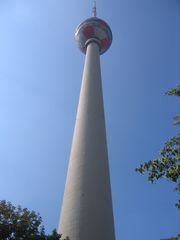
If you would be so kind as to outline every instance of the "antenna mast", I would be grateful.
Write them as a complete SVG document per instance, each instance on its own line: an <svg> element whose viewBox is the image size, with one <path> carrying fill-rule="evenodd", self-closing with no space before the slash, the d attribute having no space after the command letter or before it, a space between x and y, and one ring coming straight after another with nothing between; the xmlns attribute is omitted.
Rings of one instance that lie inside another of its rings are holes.
<svg viewBox="0 0 180 240"><path fill-rule="evenodd" d="M93 17L96 17L97 16L96 5L96 1L94 1L93 4L93 12L92 10L93 14Z"/></svg>

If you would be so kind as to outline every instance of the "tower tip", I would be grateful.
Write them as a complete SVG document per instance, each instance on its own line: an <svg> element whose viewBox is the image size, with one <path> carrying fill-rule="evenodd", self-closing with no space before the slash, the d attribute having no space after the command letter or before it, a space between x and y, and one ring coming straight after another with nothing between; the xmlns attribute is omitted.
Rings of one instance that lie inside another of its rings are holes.
<svg viewBox="0 0 180 240"><path fill-rule="evenodd" d="M96 5L96 1L94 1L93 4L93 17L96 17L97 15Z"/></svg>

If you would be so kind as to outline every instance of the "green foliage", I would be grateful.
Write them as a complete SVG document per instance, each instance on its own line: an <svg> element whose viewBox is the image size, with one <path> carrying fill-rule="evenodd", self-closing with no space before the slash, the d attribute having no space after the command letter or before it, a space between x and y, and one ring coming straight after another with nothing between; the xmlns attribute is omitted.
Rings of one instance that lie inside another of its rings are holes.
<svg viewBox="0 0 180 240"><path fill-rule="evenodd" d="M180 125L180 115L178 115L174 117L174 125Z"/></svg>
<svg viewBox="0 0 180 240"><path fill-rule="evenodd" d="M172 96L180 96L180 85L179 85L175 88L170 89L168 92L166 92L167 95Z"/></svg>
<svg viewBox="0 0 180 240"><path fill-rule="evenodd" d="M180 134L177 134L179 135L173 137L168 141L167 141L163 147L160 152L160 156L158 159L152 160L140 165L137 169L135 170L143 175L146 171L148 174L148 180L153 183L159 179L164 178L177 184L175 189L180 195ZM167 95L172 96L176 96L180 97L180 85L175 88L172 89L166 93ZM179 115L174 118L175 122L175 125L180 125L180 117ZM178 200L177 204L176 202L176 206L179 210L180 208L180 200Z"/></svg>
<svg viewBox="0 0 180 240"><path fill-rule="evenodd" d="M140 165L137 169L135 170L143 175L146 171L148 174L148 180L152 183L162 178L164 178L176 184L175 191L177 191L180 195L180 134L177 134L179 135L173 137L168 141L165 144L162 149L161 149L159 158L152 160ZM180 97L180 85L170 90L165 94L167 95ZM174 125L180 125L180 115L174 117ZM178 237L169 238L169 240L180 240L180 235L176 236ZM176 204L176 208L180 209L180 198Z"/></svg>
<svg viewBox="0 0 180 240"><path fill-rule="evenodd" d="M60 240L61 239L61 235L60 235L55 231L57 230L53 230L51 235L46 236L46 238L44 239L49 240ZM68 238L64 239L65 240ZM62 238L62 240L63 240L63 239Z"/></svg>
<svg viewBox="0 0 180 240"><path fill-rule="evenodd" d="M136 170L140 172L140 173L144 173L145 171L149 171L149 175L148 180L152 182L152 183L162 177L163 177L170 180L174 182L178 182L177 181L180 176L180 164L179 166L180 160L180 154L179 156L180 150L180 135L177 136L172 138L167 142L165 144L163 148L160 152L160 158L155 160L152 160L146 163L140 165ZM180 189L179 188L178 185L176 190Z"/></svg>
<svg viewBox="0 0 180 240"><path fill-rule="evenodd" d="M20 206L16 207L11 204L10 202L5 202L7 201L4 200L0 201L0 239L5 240L59 240L61 239L61 235L57 234L56 230L53 231L51 235L45 235L44 228L42 224L42 220L41 216L33 211L29 211L27 208L23 208Z"/></svg>
<svg viewBox="0 0 180 240"><path fill-rule="evenodd" d="M180 97L180 85L175 88L173 88L166 93L166 95L173 96L175 96ZM174 117L174 125L180 125L180 115L178 115Z"/></svg>
<svg viewBox="0 0 180 240"><path fill-rule="evenodd" d="M148 172L148 180L153 183L154 182L161 178L164 178L176 183L177 183L175 190L179 192L180 194L180 181L179 183L180 175L180 135L179 135L172 138L167 142L166 142L164 146L160 152L160 156L158 159L152 160L140 165L136 170L142 174L146 172ZM178 201L176 205L180 210L180 201Z"/></svg>
<svg viewBox="0 0 180 240"><path fill-rule="evenodd" d="M176 236L178 237L174 237L166 240L180 240L180 235Z"/></svg>

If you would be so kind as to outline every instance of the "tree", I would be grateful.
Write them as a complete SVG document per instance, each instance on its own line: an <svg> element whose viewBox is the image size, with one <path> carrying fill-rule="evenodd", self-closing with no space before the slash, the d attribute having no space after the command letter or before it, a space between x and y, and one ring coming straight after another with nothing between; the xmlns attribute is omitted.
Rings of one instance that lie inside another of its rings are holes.
<svg viewBox="0 0 180 240"><path fill-rule="evenodd" d="M16 207L11 204L11 203L1 199L0 204L0 239L7 240L59 240L61 239L61 235L60 235L54 230L51 235L46 235L44 230L44 226L42 224L42 220L41 216L34 211L30 211L26 208L22 208L21 206Z"/></svg>
<svg viewBox="0 0 180 240"><path fill-rule="evenodd" d="M146 172L148 173L148 180L152 183L153 183L162 178L174 182L176 185L175 189L180 195L180 134L177 134L179 135L173 137L168 141L165 144L162 149L161 149L159 158L152 160L148 161L136 168L136 171L142 174ZM176 86L178 87L172 89L166 93L167 95L180 97L180 86ZM180 115L174 117L174 124L176 125L180 125ZM180 209L180 198L176 204L176 208ZM172 240L180 240L180 235L178 235L178 236L174 238L169 238Z"/></svg>
<svg viewBox="0 0 180 240"><path fill-rule="evenodd" d="M177 134L179 135L173 137L168 141L165 144L162 149L161 149L159 158L152 160L140 165L136 170L138 172L142 174L146 172L148 173L148 180L153 183L162 178L164 178L175 183L176 183L175 191L176 190L180 195L180 134ZM166 93L167 95L180 97L180 86L176 86L178 87L172 89ZM175 122L174 124L176 125L180 125L180 115L179 115L174 118ZM176 204L176 208L180 209L180 198Z"/></svg>

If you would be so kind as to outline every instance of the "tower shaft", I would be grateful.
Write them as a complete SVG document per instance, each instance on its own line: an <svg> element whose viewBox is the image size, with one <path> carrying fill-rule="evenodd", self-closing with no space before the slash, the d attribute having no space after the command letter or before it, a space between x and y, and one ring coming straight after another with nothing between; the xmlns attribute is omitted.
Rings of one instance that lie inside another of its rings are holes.
<svg viewBox="0 0 180 240"><path fill-rule="evenodd" d="M100 64L99 47L97 43L92 41L87 46L85 62L81 89L79 102L75 126L70 158L64 196L61 214L59 232L73 240L115 240L112 206L111 193L106 138L105 123L101 79Z"/></svg>

